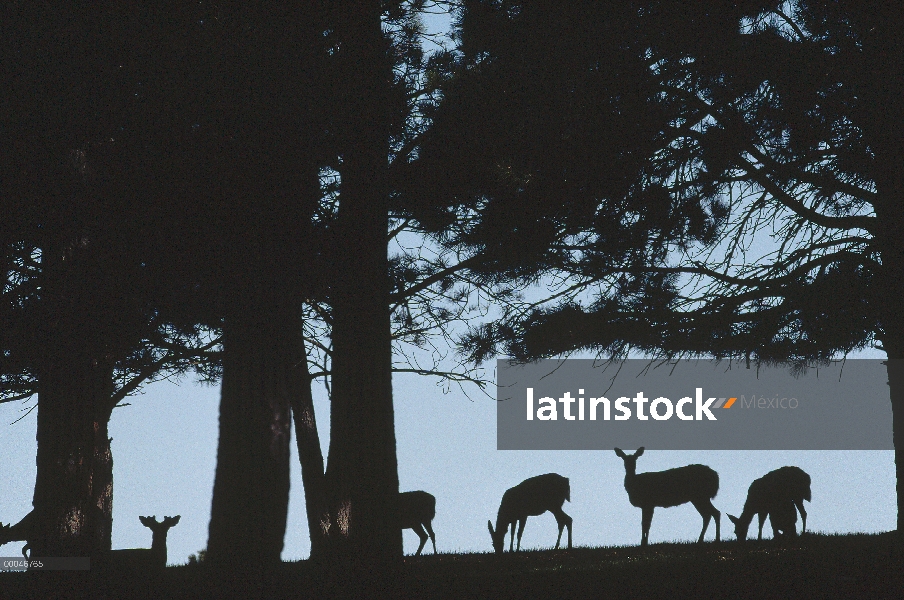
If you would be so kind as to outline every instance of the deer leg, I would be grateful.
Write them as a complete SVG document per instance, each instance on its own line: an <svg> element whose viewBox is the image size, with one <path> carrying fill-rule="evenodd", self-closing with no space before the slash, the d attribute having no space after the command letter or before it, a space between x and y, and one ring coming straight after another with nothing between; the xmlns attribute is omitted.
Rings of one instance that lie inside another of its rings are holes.
<svg viewBox="0 0 904 600"><path fill-rule="evenodd" d="M701 503L693 502L693 504L703 519L703 526L700 535L698 539L698 543L702 543L711 518L710 512L706 506Z"/></svg>
<svg viewBox="0 0 904 600"><path fill-rule="evenodd" d="M716 528L716 542L720 541L720 528L721 514L712 504L710 500L708 503L712 513L715 522Z"/></svg>
<svg viewBox="0 0 904 600"><path fill-rule="evenodd" d="M559 508L558 510L553 512L558 524L558 530L559 530L555 549L559 549L563 528L567 527L568 531L568 548L572 549L572 518Z"/></svg>
<svg viewBox="0 0 904 600"><path fill-rule="evenodd" d="M711 501L707 500L704 502L692 502L696 509L703 519L703 527L697 543L702 543L711 518L715 518L716 528L716 541L720 541L720 512L712 505Z"/></svg>
<svg viewBox="0 0 904 600"><path fill-rule="evenodd" d="M526 518L519 520L518 533L517 540L518 538L517 548L520 552L520 544L526 523ZM513 530L514 532L514 527Z"/></svg>
<svg viewBox="0 0 904 600"><path fill-rule="evenodd" d="M759 526L758 533L758 541L762 541L762 532L766 517L767 513L765 512L759 512L758 515Z"/></svg>
<svg viewBox="0 0 904 600"><path fill-rule="evenodd" d="M571 549L572 547L572 526L573 520L570 516L563 512L562 513L565 518L565 524L567 528L568 538L568 548Z"/></svg>
<svg viewBox="0 0 904 600"><path fill-rule="evenodd" d="M770 524L773 532L773 539L777 539L781 536L783 532L778 527L772 514L770 512L769 517Z"/></svg>
<svg viewBox="0 0 904 600"><path fill-rule="evenodd" d="M646 546L648 543L648 535L655 507L646 507L642 509L642 535L641 546Z"/></svg>
<svg viewBox="0 0 904 600"><path fill-rule="evenodd" d="M806 522L807 514L803 503L803 499L801 498L799 499L795 499L794 503L800 513L802 521L802 527L801 534L805 533L806 529Z"/></svg>
<svg viewBox="0 0 904 600"><path fill-rule="evenodd" d="M511 523L510 547L510 552L514 551L514 536L515 538L517 519L516 521ZM519 539L520 541L520 536Z"/></svg>
<svg viewBox="0 0 904 600"><path fill-rule="evenodd" d="M417 534L420 539L420 543L415 555L420 555L425 544L428 538L428 536L421 524L417 524L411 529Z"/></svg>
<svg viewBox="0 0 904 600"><path fill-rule="evenodd" d="M427 521L423 524L431 540L434 550L434 554L436 554L435 536L432 529L432 525L430 521Z"/></svg>

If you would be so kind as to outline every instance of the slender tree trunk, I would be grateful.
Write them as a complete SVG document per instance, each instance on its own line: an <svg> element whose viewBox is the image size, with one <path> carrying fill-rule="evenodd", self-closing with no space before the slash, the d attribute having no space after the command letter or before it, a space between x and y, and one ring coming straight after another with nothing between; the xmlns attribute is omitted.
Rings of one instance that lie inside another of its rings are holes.
<svg viewBox="0 0 904 600"><path fill-rule="evenodd" d="M297 336L287 332L297 326L298 317L289 305L279 305L274 302L270 306L254 305L238 309L227 317L224 329L224 354L220 412L220 431L207 554L210 563L248 570L259 570L279 563L284 540L288 507L289 487L290 400L295 383L291 375L297 356Z"/></svg>
<svg viewBox="0 0 904 600"><path fill-rule="evenodd" d="M896 353L894 359L890 353L886 362L892 407L893 429L893 441L895 448L896 480L896 489L898 501L897 529L899 533L904 532L904 512L901 500L904 495L904 354Z"/></svg>
<svg viewBox="0 0 904 600"><path fill-rule="evenodd" d="M339 564L355 563L363 573L378 574L402 558L402 536L395 519L394 506L398 491L398 479L391 378L391 349L387 249L388 205L387 169L389 126L387 91L391 79L385 40L381 31L380 2L352 3L342 15L345 57L352 65L347 76L358 104L352 104L350 130L354 138L344 154L337 229L340 262L333 294L331 432L327 477L331 517L330 546Z"/></svg>
<svg viewBox="0 0 904 600"><path fill-rule="evenodd" d="M873 205L876 215L873 246L878 252L881 265L874 274L870 306L878 314L880 325L878 336L888 356L887 369L893 415L893 436L895 451L899 542L904 541L904 311L901 306L904 295L904 243L900 229L904 216L904 171L901 155L901 142L904 137L904 124L899 117L904 106L904 51L897 23L889 19L882 9L871 14L875 21L863 50L864 65L857 65L855 76L860 76L856 122L864 131L864 139L868 140L873 158L869 173L875 184L877 193ZM874 73L881 73L883 77L875 77Z"/></svg>
<svg viewBox="0 0 904 600"><path fill-rule="evenodd" d="M895 451L897 507L897 527L899 543L904 544L904 311L901 306L904 295L904 242L901 238L899 228L904 219L904 208L899 201L904 195L904 173L898 167L897 148L885 139L879 157L895 157L876 170L881 174L876 184L880 200L874 204L879 228L875 233L876 246L881 249L881 266L875 277L876 284L873 288L871 302L878 308L880 324L879 338L887 355L887 369L889 390L892 408L893 442ZM898 126L903 133L904 127Z"/></svg>
<svg viewBox="0 0 904 600"><path fill-rule="evenodd" d="M318 559L323 557L326 550L330 522L326 499L326 483L324 471L324 461L316 422L311 385L311 379L299 326L299 354L296 365L296 392L291 395L291 404L305 496L305 502L311 547L310 554L311 558Z"/></svg>
<svg viewBox="0 0 904 600"><path fill-rule="evenodd" d="M897 525L900 541L904 541L904 313L901 309L901 298L904 298L904 242L897 240L896 229L901 220L890 220L890 216L904 217L899 207L894 207L887 216L878 210L880 221L886 226L876 237L883 247L882 260L883 265L878 278L880 282L875 291L875 304L881 307L881 332L879 336L887 355L886 364L890 397L892 407L893 441L895 452L897 504L898 509Z"/></svg>

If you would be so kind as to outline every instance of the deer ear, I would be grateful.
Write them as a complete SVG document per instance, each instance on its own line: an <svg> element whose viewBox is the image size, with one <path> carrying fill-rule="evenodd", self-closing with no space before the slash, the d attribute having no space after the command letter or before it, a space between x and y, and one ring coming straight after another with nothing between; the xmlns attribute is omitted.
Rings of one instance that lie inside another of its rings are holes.
<svg viewBox="0 0 904 600"><path fill-rule="evenodd" d="M635 457L641 456L644 452L645 447L640 447L634 454Z"/></svg>
<svg viewBox="0 0 904 600"><path fill-rule="evenodd" d="M616 455L622 458L626 458L626 456L623 451L619 448L614 448Z"/></svg>
<svg viewBox="0 0 904 600"><path fill-rule="evenodd" d="M495 534L492 524L490 520L488 520L488 528L491 535L492 536L496 535Z"/></svg>
<svg viewBox="0 0 904 600"><path fill-rule="evenodd" d="M736 525L738 524L738 518L729 514L727 515L731 522Z"/></svg>

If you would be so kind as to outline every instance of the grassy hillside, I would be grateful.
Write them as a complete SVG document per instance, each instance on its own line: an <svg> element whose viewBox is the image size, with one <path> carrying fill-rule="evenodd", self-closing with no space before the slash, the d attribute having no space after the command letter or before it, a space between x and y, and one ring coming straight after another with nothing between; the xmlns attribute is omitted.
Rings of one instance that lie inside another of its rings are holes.
<svg viewBox="0 0 904 600"><path fill-rule="evenodd" d="M342 572L324 576L325 570L305 561L285 564L265 581L242 584L237 573L213 572L201 566L170 567L162 574L102 579L93 572L0 573L0 598L107 597L196 599L225 597L241 585L243 597L280 598L378 597L455 599L460 598L652 598L904 598L904 553L895 550L892 535L808 535L789 542L730 542L697 544L655 544L645 549L637 547L580 548L569 551L533 551L498 556L491 554L447 554L407 557L401 569L365 590L361 581L349 581Z"/></svg>

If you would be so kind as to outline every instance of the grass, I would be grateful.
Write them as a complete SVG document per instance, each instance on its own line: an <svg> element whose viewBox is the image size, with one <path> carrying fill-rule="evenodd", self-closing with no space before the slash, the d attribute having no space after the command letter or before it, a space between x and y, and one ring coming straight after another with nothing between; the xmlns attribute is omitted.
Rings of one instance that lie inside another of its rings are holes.
<svg viewBox="0 0 904 600"><path fill-rule="evenodd" d="M120 579L102 579L90 572L0 573L0 598L90 597L95 598L167 598L191 600L226 597L275 598L386 597L413 598L531 598L647 598L904 598L904 551L896 548L894 534L865 534L831 535L809 534L789 541L654 544L644 549L637 547L608 547L523 552L510 554L447 554L407 557L396 573L366 583L334 569L329 574L306 561L285 563L264 582L260 579L242 580L238 573L214 572L202 566L172 567L157 575L142 574Z"/></svg>

